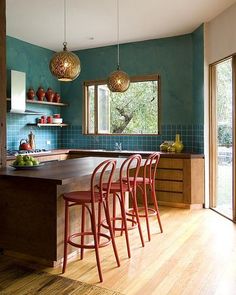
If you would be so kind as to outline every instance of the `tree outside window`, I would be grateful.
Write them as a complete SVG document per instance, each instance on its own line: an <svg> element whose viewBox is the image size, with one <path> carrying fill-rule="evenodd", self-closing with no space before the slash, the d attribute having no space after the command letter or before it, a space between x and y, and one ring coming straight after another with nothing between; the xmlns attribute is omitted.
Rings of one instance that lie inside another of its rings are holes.
<svg viewBox="0 0 236 295"><path fill-rule="evenodd" d="M147 76L131 78L131 83L129 89L123 93L114 93L109 90L105 82L106 81L89 81L84 83L85 91L85 133L90 134L159 134L159 123L160 87L160 79L158 75L149 75Z"/></svg>

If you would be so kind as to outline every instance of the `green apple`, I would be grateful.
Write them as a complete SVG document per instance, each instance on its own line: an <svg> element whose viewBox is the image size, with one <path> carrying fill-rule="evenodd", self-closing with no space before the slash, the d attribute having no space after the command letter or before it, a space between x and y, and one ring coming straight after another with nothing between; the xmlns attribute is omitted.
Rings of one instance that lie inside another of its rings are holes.
<svg viewBox="0 0 236 295"><path fill-rule="evenodd" d="M18 162L23 161L23 156L21 155L17 155L16 158L17 163Z"/></svg>
<svg viewBox="0 0 236 295"><path fill-rule="evenodd" d="M30 156L26 155L23 156L23 161L25 161L25 162L29 160L30 160Z"/></svg>
<svg viewBox="0 0 236 295"><path fill-rule="evenodd" d="M20 161L16 164L19 166L24 166L25 164L25 162L24 161Z"/></svg>
<svg viewBox="0 0 236 295"><path fill-rule="evenodd" d="M39 165L39 161L35 159L32 160L33 165Z"/></svg>
<svg viewBox="0 0 236 295"><path fill-rule="evenodd" d="M31 156L30 155L28 160L33 161L35 159Z"/></svg>
<svg viewBox="0 0 236 295"><path fill-rule="evenodd" d="M25 164L25 166L33 166L33 162L29 160L24 162Z"/></svg>

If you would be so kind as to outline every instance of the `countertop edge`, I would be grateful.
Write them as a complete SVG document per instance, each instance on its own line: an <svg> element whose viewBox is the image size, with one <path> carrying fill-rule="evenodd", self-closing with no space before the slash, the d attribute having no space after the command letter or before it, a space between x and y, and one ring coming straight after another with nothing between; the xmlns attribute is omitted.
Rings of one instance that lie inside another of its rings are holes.
<svg viewBox="0 0 236 295"><path fill-rule="evenodd" d="M56 150L51 150L49 153L45 152L41 154L32 154L33 157L38 158L36 157L41 157L53 155L68 154L81 154L86 153L84 154L92 153L90 154L96 153L96 155L130 155L135 153L143 155L148 155L156 151L141 151L121 150L122 151L110 150L90 149L54 149ZM204 154L200 154L188 152L179 153L163 152L157 151L160 152L162 158L180 158L184 159L197 158L204 158ZM7 156L7 161L13 160L17 157L13 156Z"/></svg>

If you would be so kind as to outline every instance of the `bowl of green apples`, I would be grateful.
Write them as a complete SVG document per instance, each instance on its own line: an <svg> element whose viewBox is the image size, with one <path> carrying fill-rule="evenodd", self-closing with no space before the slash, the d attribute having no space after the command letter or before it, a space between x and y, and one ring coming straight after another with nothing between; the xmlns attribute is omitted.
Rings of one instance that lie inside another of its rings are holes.
<svg viewBox="0 0 236 295"><path fill-rule="evenodd" d="M31 156L27 155L18 155L17 154L16 159L10 166L16 169L26 170L27 169L34 169L39 167L43 165L43 163L41 163L35 158Z"/></svg>

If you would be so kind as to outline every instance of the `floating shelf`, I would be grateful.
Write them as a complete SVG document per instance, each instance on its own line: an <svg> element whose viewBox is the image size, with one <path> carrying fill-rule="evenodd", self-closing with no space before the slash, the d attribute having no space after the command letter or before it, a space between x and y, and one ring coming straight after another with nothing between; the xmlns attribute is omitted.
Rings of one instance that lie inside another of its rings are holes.
<svg viewBox="0 0 236 295"><path fill-rule="evenodd" d="M44 101L30 100L26 99L26 103L37 104L47 105L60 106L68 106L68 104L59 102L60 103L52 102ZM7 101L11 101L11 99L9 98L7 98Z"/></svg>
<svg viewBox="0 0 236 295"><path fill-rule="evenodd" d="M65 127L69 126L69 124L65 124L65 123L58 124L52 123L53 124L43 123L44 124L40 123L28 123L27 125L31 126L46 127L52 126L53 127Z"/></svg>
<svg viewBox="0 0 236 295"><path fill-rule="evenodd" d="M68 104L62 103L58 102L60 103L54 102L42 101L32 100L28 100L27 98L26 103L37 104L53 105L56 106L68 106Z"/></svg>

